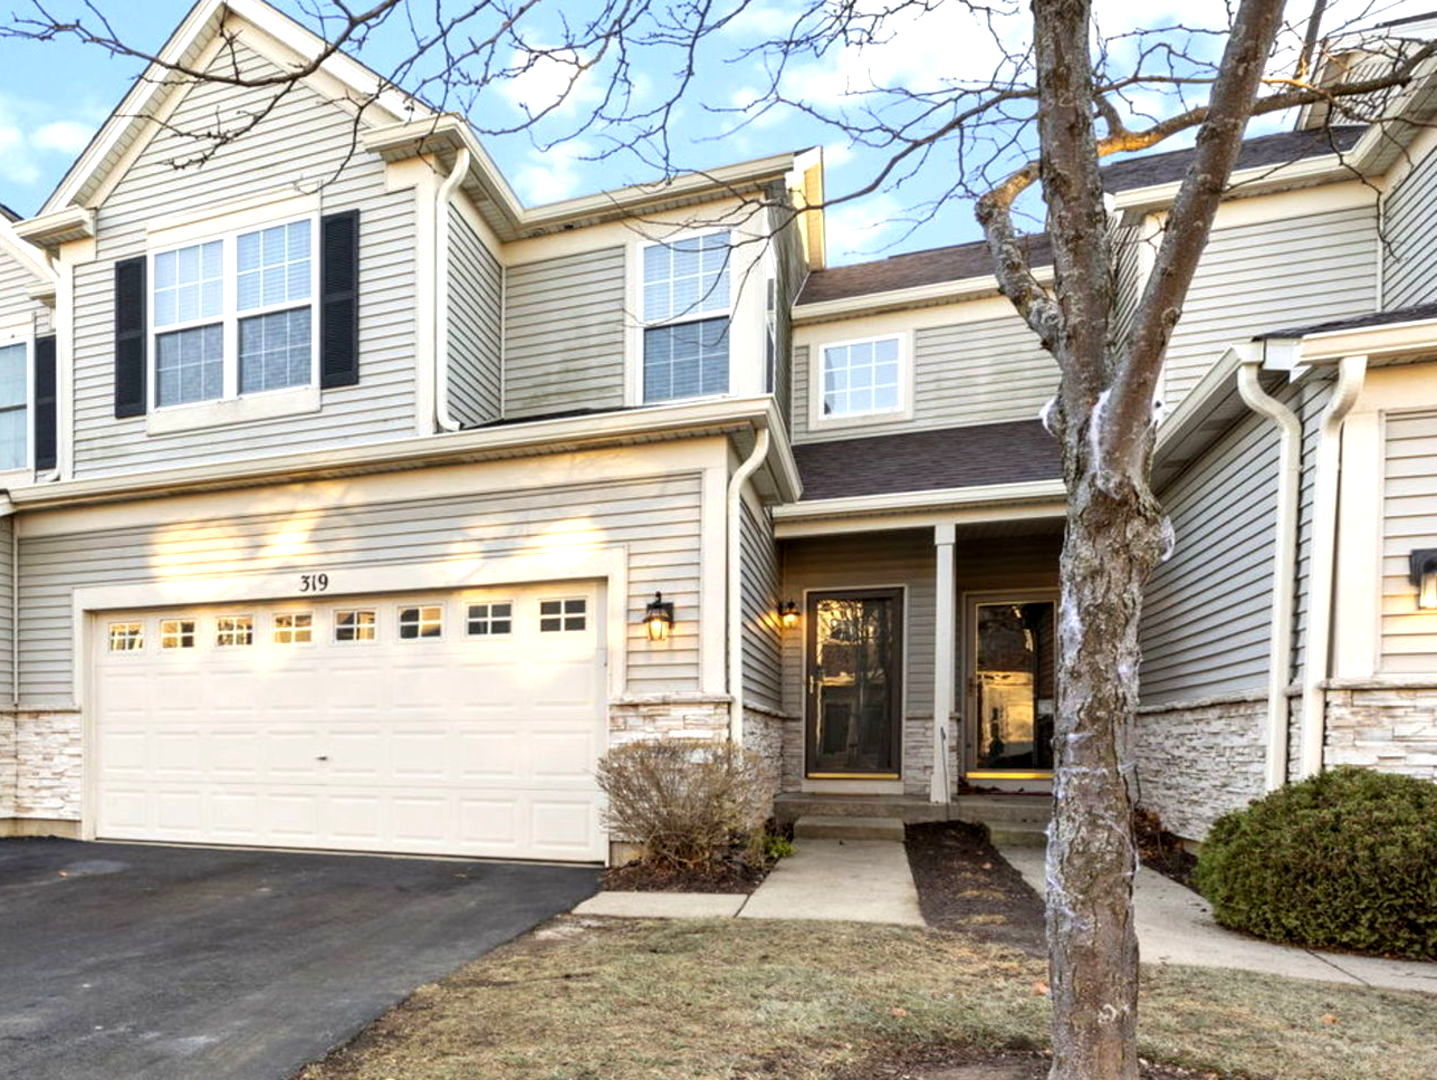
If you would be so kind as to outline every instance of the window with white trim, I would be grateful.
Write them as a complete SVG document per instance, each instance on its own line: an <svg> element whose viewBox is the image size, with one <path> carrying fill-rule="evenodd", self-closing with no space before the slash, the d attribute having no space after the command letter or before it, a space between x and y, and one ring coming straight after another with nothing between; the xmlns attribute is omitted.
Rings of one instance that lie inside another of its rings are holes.
<svg viewBox="0 0 1437 1080"><path fill-rule="evenodd" d="M293 613L276 613L273 618L273 636L275 644L306 644L312 642L313 622L313 614L306 612L297 612Z"/></svg>
<svg viewBox="0 0 1437 1080"><path fill-rule="evenodd" d="M899 339L895 336L824 346L822 350L822 391L821 414L824 419L893 412L902 409Z"/></svg>
<svg viewBox="0 0 1437 1080"><path fill-rule="evenodd" d="M217 619L216 628L216 643L222 647L248 646L253 644L254 621L252 616L243 615L239 616L222 616Z"/></svg>
<svg viewBox="0 0 1437 1080"><path fill-rule="evenodd" d="M0 344L0 471L20 469L29 467L29 347L25 341Z"/></svg>
<svg viewBox="0 0 1437 1080"><path fill-rule="evenodd" d="M730 262L731 257L730 232L722 231L643 247L643 336L642 365L644 403L725 394L729 392Z"/></svg>
<svg viewBox="0 0 1437 1080"><path fill-rule="evenodd" d="M160 643L162 650L195 648L196 643L196 621L191 619L165 619L160 621Z"/></svg>
<svg viewBox="0 0 1437 1080"><path fill-rule="evenodd" d="M346 643L351 642L374 641L377 636L377 613L372 609L339 609L334 612L334 638L336 642Z"/></svg>
<svg viewBox="0 0 1437 1080"><path fill-rule="evenodd" d="M110 652L130 652L144 650L144 627L142 622L118 622L108 624L108 647Z"/></svg>
<svg viewBox="0 0 1437 1080"><path fill-rule="evenodd" d="M484 636L507 635L512 632L513 603L507 602L477 603L468 605L467 618L467 633L471 636Z"/></svg>
<svg viewBox="0 0 1437 1080"><path fill-rule="evenodd" d="M586 616L587 604L583 597L540 601L540 632L582 631L586 629Z"/></svg>
<svg viewBox="0 0 1437 1080"><path fill-rule="evenodd" d="M438 605L404 607L399 610L399 638L407 640L440 638L443 631L443 607Z"/></svg>
<svg viewBox="0 0 1437 1080"><path fill-rule="evenodd" d="M312 385L317 322L312 311L317 261L313 256L313 222L309 217L155 253L152 258L151 291L155 406L160 407L226 399L271 390Z"/></svg>

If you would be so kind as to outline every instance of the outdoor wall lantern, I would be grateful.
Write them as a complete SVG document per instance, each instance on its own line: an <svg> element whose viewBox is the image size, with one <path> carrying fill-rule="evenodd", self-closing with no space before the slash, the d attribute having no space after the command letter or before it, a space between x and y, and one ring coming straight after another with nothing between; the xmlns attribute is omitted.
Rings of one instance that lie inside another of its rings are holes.
<svg viewBox="0 0 1437 1080"><path fill-rule="evenodd" d="M1437 549L1419 549L1411 551L1409 581L1418 587L1417 608L1424 610L1437 609Z"/></svg>
<svg viewBox="0 0 1437 1080"><path fill-rule="evenodd" d="M790 629L798 625L800 617L798 608L794 600L786 600L780 606L779 615L782 626L786 629Z"/></svg>
<svg viewBox="0 0 1437 1080"><path fill-rule="evenodd" d="M663 641L668 638L674 619L674 604L663 600L661 592L656 592L654 600L647 604L644 619L649 639L653 641Z"/></svg>

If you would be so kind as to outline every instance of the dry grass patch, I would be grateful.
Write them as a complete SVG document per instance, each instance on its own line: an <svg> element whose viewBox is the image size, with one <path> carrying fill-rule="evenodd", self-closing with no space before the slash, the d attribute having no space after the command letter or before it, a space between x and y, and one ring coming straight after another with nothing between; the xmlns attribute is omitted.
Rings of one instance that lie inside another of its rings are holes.
<svg viewBox="0 0 1437 1080"><path fill-rule="evenodd" d="M641 922L583 920L567 917L419 991L343 1050L301 1072L302 1080L727 1080L764 1077L810 1080L952 1046L987 1051L1041 1048L1048 1016L1048 1000L1037 991L1044 963L1026 954L953 933L857 924L714 921ZM1144 1053L1157 1060L1224 1073L1296 1080L1344 1080L1381 1075L1389 1080L1425 1080L1437 1074L1437 1000L1418 995L1360 990L1236 973L1171 968L1149 972L1145 984Z"/></svg>

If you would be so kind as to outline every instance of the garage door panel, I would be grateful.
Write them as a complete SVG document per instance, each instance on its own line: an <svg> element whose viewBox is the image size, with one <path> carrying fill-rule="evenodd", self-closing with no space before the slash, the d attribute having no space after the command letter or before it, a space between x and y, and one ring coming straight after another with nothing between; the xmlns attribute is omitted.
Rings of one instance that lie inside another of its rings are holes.
<svg viewBox="0 0 1437 1080"><path fill-rule="evenodd" d="M96 619L98 831L104 837L504 857L597 860L606 852L593 767L606 742L602 658L596 646L597 593L581 584L493 593L342 600L311 606L310 641L290 641L273 615L298 611L294 604L110 614ZM585 632L539 632L539 599L586 595L589 615ZM405 605L441 608L442 637L400 639L398 614ZM509 633L469 635L467 603L512 603ZM375 611L374 641L336 641L336 609ZM252 644L218 646L217 617L251 616ZM143 623L143 647L110 652L107 622ZM194 623L193 643L174 648L174 619ZM160 648L160 620L170 620L169 648Z"/></svg>

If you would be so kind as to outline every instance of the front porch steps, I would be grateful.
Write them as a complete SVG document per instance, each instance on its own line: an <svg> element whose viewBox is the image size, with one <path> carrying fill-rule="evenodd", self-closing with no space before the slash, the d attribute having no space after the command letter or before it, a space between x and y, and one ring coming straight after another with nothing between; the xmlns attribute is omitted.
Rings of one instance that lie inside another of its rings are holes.
<svg viewBox="0 0 1437 1080"><path fill-rule="evenodd" d="M904 839L904 821L897 816L861 816L853 814L821 815L810 814L799 817L794 823L795 840L814 839L862 840L887 840L901 843Z"/></svg>
<svg viewBox="0 0 1437 1080"><path fill-rule="evenodd" d="M904 825L931 821L958 820L987 826L993 844L1042 848L1046 843L1046 829L1051 816L1051 796L1046 794L994 794L958 796L951 804L936 804L918 796L898 795L854 795L786 793L775 799L774 816L780 824L794 824L796 837L860 838L858 831L883 827L886 831L881 838L902 840ZM871 834L862 838L880 838Z"/></svg>

